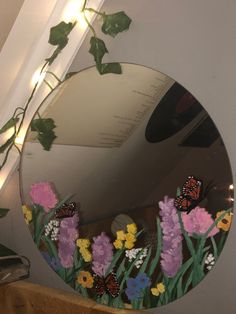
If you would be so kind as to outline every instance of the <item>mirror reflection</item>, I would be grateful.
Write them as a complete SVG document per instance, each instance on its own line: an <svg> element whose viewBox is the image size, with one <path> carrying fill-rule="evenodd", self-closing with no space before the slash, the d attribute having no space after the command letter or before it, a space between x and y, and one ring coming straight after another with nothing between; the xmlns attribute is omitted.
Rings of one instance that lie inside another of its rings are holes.
<svg viewBox="0 0 236 314"><path fill-rule="evenodd" d="M220 134L208 114L194 96L178 83L164 74L146 67L132 64L123 64L123 74L100 76L93 66L72 76L50 94L39 109L32 122L25 140L21 165L21 187L23 204L32 205L32 187L35 183L50 182L59 200L65 200L64 210L55 218L71 219L79 207L79 237L92 239L103 232L114 239L119 231L127 232L127 226L135 226L142 231L138 241L138 248L144 248L149 256L145 267L150 271L142 271L150 278L157 277L161 268L165 276L160 275L160 282L167 288L168 280L177 274L168 272L160 261L156 262L155 269L151 271L151 258L156 258L157 230L156 218L161 206L159 202L167 195L175 199L178 187L180 195L186 197L186 202L207 210L213 222L218 211L226 211L232 207L232 175L228 156ZM133 301L129 289L128 277L119 282L120 269L114 264L109 270L118 272L115 279L112 274L114 293L109 295L115 300L103 302L113 306L120 307ZM178 294L173 294L172 299L159 301L162 294L159 290L159 297L154 294L139 306L136 304L133 308L147 308L168 303L176 298ZM39 136L37 118L50 121L52 131L46 139ZM183 243L183 256L180 263L192 256ZM92 271L106 279L109 271L96 272L94 266ZM45 251L46 244L39 239L37 244L41 251ZM191 217L192 209L183 213L183 220ZM185 287L187 291L202 279L203 275L199 279ZM96 295L102 298L109 294L108 287L100 296L97 290ZM80 280L78 291L83 293L84 282ZM195 182L187 182L189 176L193 176ZM157 283L156 279L146 286L152 286ZM216 241L220 241L220 230L216 236ZM129 274L134 278L138 273L134 271ZM47 229L46 237L50 232L52 226ZM45 223L49 223L52 217L48 217ZM117 289L117 281L123 286ZM188 278L184 276L185 285ZM90 290L87 295L93 296ZM34 223L33 230L38 227ZM190 237L195 232L189 232ZM118 249L115 245L112 250Z"/></svg>

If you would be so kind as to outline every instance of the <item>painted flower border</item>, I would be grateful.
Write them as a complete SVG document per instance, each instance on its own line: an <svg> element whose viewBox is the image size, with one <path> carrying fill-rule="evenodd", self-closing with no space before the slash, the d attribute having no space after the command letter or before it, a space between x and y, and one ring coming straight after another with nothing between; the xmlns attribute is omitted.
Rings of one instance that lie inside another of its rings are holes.
<svg viewBox="0 0 236 314"><path fill-rule="evenodd" d="M53 186L48 181L32 184L29 195L33 204L23 206L23 211L26 222L29 226L35 243L41 252L45 260L64 281L85 297L89 297L102 304L118 308L146 309L161 306L173 301L182 296L198 284L213 267L223 248L232 220L232 209L217 212L214 218L206 209L197 206L189 214L178 212L174 205L174 198L165 196L163 201L159 201L159 216L157 208L156 225L156 241L144 247L139 247L139 238L143 231L138 229L135 223L126 225L126 230L118 230L115 238L111 238L103 232L91 239L80 237L79 226L79 211L71 212L69 216L61 219L57 219L57 214L64 205L71 201L71 196L59 201ZM187 258L182 255L184 246L188 252Z"/></svg>

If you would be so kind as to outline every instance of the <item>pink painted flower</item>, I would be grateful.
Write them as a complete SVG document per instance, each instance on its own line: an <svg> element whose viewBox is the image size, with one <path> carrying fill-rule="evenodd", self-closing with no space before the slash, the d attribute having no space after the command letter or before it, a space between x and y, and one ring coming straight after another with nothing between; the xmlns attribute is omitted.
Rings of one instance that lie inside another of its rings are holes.
<svg viewBox="0 0 236 314"><path fill-rule="evenodd" d="M35 205L36 204L39 205L43 207L46 213L48 213L50 210L51 209L55 207L58 202L58 200L55 193L51 183L47 182L37 182L39 183L32 184L30 188L30 192L29 192L31 199Z"/></svg>
<svg viewBox="0 0 236 314"><path fill-rule="evenodd" d="M214 222L213 218L211 216L206 210L207 209L196 206L189 214L185 213L182 213L182 218L185 230L186 230L191 237L194 234L200 235L204 235L210 227ZM214 227L207 237L209 237L213 236L219 232L219 229L216 227Z"/></svg>

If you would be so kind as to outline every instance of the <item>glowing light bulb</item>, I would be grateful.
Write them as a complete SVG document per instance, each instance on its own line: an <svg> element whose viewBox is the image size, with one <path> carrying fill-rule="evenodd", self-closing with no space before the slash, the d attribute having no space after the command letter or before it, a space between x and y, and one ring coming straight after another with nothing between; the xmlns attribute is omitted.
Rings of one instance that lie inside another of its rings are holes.
<svg viewBox="0 0 236 314"><path fill-rule="evenodd" d="M67 23L70 22L75 22L77 19L77 15L79 11L80 13L83 5L83 1L74 0L74 1L69 2L64 11L62 17L63 21Z"/></svg>
<svg viewBox="0 0 236 314"><path fill-rule="evenodd" d="M232 202L234 202L234 198L231 197L230 200Z"/></svg>
<svg viewBox="0 0 236 314"><path fill-rule="evenodd" d="M4 184L6 179L2 176L0 176L0 191L1 189L2 188Z"/></svg>
<svg viewBox="0 0 236 314"><path fill-rule="evenodd" d="M18 145L23 145L24 141L24 137L23 136L19 137L21 136L17 136L15 139L14 143Z"/></svg>
<svg viewBox="0 0 236 314"><path fill-rule="evenodd" d="M90 22L91 18L88 13L84 12L79 12L76 16L76 18L78 25L81 30L86 30L86 29L88 26L84 16L86 13L86 17Z"/></svg>
<svg viewBox="0 0 236 314"><path fill-rule="evenodd" d="M23 145L26 133L26 132L27 131L22 129L19 133L17 137L15 139L14 143L18 145Z"/></svg>
<svg viewBox="0 0 236 314"><path fill-rule="evenodd" d="M232 184L230 185L229 186L229 190L233 190L234 189L234 185Z"/></svg>
<svg viewBox="0 0 236 314"><path fill-rule="evenodd" d="M40 68L36 70L32 77L31 81L31 85L34 86L35 86L36 82L37 83L40 85L44 79L46 74L46 72L40 73L41 72L41 68Z"/></svg>

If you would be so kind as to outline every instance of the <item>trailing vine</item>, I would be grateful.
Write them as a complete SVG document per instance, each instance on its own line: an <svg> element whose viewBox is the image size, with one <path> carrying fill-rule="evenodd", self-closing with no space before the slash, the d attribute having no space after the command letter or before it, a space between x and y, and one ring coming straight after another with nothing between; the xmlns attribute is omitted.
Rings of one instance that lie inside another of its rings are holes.
<svg viewBox="0 0 236 314"><path fill-rule="evenodd" d="M88 26L92 34L90 41L90 46L89 53L93 56L98 72L102 75L109 73L120 74L122 73L122 69L120 63L116 62L108 63L104 63L103 60L104 56L109 52L104 41L100 38L98 36L94 28L86 16L86 12L91 12L100 17L101 25L101 30L103 34L108 35L114 38L120 33L129 29L132 20L122 11L111 14L107 14L106 12L101 12L87 6L87 0L85 0L81 11ZM51 90L53 90L75 73L68 73L62 81L52 72L46 69L50 68L50 67L62 51L67 45L69 41L69 36L76 25L77 21L67 23L63 21L51 28L48 43L56 48L50 57L46 58L44 63L40 70L40 76L44 73L50 74L55 77L58 82L57 86L53 88L44 78L44 82L48 85ZM0 147L0 154L4 154L4 158L0 165L0 171L7 162L10 151L14 148L21 154L21 149L16 145L15 141L21 130L24 123L27 112L39 84L39 82L36 82L25 105L21 107L16 108L12 116L0 129L0 134L6 133L9 129L13 131L7 140ZM37 138L45 150L49 151L53 142L56 137L54 130L56 126L53 119L43 119L37 111L38 118L33 120L31 123L31 130L37 133Z"/></svg>

